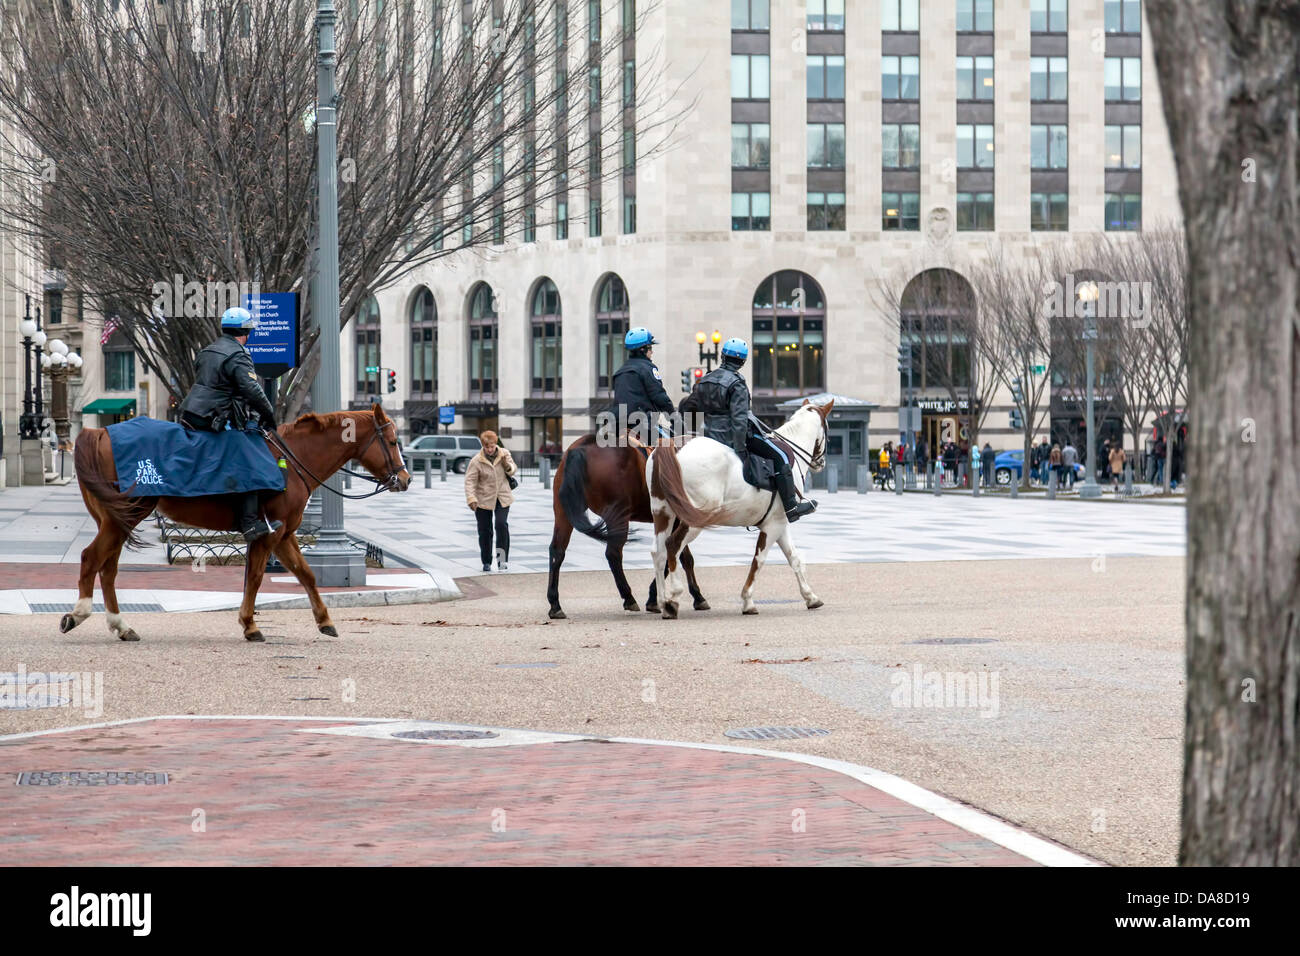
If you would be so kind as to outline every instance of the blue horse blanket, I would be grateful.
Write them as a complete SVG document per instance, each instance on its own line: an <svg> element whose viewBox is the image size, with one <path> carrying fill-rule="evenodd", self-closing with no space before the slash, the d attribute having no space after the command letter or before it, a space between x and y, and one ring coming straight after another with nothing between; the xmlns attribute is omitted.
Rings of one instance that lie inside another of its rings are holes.
<svg viewBox="0 0 1300 956"><path fill-rule="evenodd" d="M193 431L178 424L141 416L107 427L118 477L119 490L139 497L160 496L186 497L264 491L284 491L285 477L260 433L254 430L213 432Z"/></svg>

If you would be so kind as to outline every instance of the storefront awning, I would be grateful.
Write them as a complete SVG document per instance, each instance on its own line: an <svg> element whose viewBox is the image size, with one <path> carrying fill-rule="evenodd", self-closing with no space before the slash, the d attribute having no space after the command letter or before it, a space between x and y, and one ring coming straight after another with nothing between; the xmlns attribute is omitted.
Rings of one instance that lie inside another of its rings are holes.
<svg viewBox="0 0 1300 956"><path fill-rule="evenodd" d="M123 414L134 411L136 403L136 398L101 398L93 401L84 406L81 410L83 414L111 415L118 414Z"/></svg>

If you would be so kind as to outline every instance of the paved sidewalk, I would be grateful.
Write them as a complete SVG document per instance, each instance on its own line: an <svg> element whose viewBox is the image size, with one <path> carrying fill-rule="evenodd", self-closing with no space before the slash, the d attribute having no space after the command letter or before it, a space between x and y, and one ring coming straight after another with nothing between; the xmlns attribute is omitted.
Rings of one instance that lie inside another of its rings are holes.
<svg viewBox="0 0 1300 956"><path fill-rule="evenodd" d="M95 728L0 739L0 844L7 846L6 861L51 865L900 865L1086 865L1090 862L1057 845L877 771L817 758L724 748L497 730L493 740L449 742L398 739L394 732L451 727L430 723L234 718L160 718ZM132 771L168 774L166 784L14 785L20 774L34 771Z"/></svg>

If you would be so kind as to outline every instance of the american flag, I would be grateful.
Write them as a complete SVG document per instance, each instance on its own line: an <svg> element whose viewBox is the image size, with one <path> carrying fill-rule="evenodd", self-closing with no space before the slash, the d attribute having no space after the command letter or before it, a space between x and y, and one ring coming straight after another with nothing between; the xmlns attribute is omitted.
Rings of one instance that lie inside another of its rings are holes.
<svg viewBox="0 0 1300 956"><path fill-rule="evenodd" d="M100 346L106 345L116 331L122 326L118 316L112 315L106 321L100 339Z"/></svg>

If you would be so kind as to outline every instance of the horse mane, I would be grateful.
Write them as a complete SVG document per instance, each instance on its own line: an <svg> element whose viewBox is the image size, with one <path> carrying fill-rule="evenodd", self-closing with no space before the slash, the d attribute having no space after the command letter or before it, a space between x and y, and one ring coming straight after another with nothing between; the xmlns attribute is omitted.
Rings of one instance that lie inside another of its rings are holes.
<svg viewBox="0 0 1300 956"><path fill-rule="evenodd" d="M320 413L312 412L304 413L288 425L292 431L300 431L323 432L340 426L342 417L358 416L372 414L368 409L363 411Z"/></svg>

